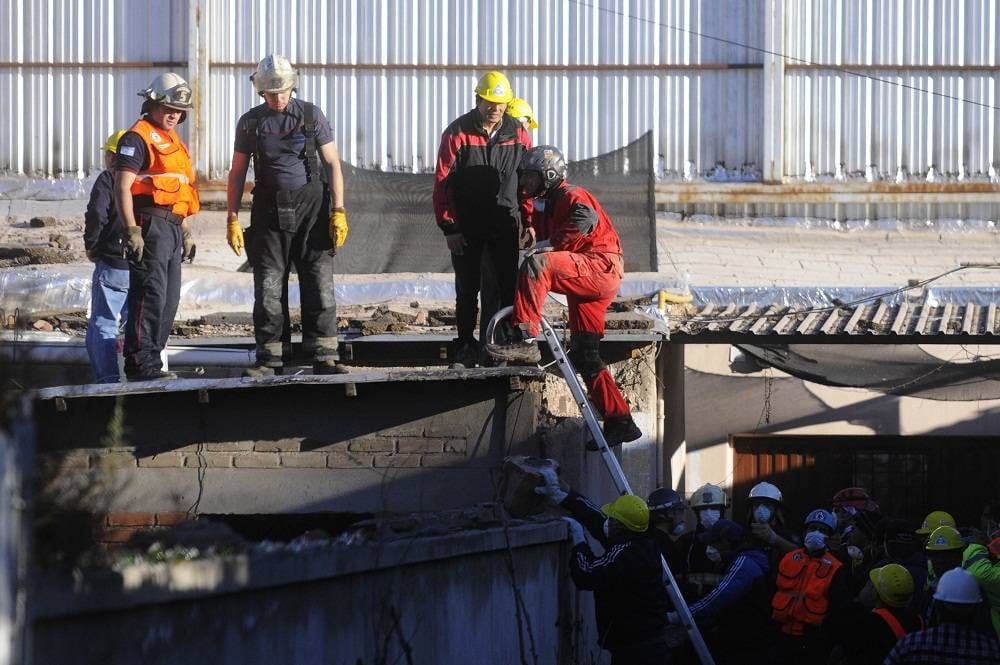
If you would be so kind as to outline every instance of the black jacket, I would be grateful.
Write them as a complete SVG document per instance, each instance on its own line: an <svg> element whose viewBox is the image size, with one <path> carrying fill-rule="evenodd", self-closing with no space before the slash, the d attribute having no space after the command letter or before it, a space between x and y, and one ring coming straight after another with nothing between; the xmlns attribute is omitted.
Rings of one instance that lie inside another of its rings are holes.
<svg viewBox="0 0 1000 665"><path fill-rule="evenodd" d="M667 626L666 613L672 608L662 577L662 566L659 546L651 534L629 532L625 537L609 541L603 534L605 515L584 496L571 491L561 504L604 546L606 552L601 557L596 557L586 542L574 546L570 562L571 575L578 588L594 591L596 622L601 646L610 651L652 640L663 634Z"/></svg>
<svg viewBox="0 0 1000 665"><path fill-rule="evenodd" d="M85 215L84 245L85 249L113 267L120 269L128 269L128 262L123 257L123 229L117 213L114 197L114 183L111 170L104 170L97 178L91 191Z"/></svg>

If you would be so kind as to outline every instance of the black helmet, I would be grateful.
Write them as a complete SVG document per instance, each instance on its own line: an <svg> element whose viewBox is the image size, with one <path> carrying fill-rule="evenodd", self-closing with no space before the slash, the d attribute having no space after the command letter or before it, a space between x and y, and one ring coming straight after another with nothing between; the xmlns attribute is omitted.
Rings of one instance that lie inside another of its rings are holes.
<svg viewBox="0 0 1000 665"><path fill-rule="evenodd" d="M524 154L518 168L518 172L533 171L538 172L542 178L544 190L548 190L565 180L567 172L565 157L557 147L550 145L542 145L533 148Z"/></svg>
<svg viewBox="0 0 1000 665"><path fill-rule="evenodd" d="M682 508L685 506L684 500L678 492L668 488L658 488L651 493L647 499L647 503L652 517L664 516L668 512Z"/></svg>

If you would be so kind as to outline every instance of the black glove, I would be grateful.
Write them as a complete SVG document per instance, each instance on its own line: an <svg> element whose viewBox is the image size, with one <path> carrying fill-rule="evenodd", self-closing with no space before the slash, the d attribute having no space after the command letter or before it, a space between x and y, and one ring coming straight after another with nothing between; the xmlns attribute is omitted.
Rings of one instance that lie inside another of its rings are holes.
<svg viewBox="0 0 1000 665"><path fill-rule="evenodd" d="M127 228L124 249L125 258L138 262L142 260L144 248L144 240L141 227L137 226L132 226Z"/></svg>
<svg viewBox="0 0 1000 665"><path fill-rule="evenodd" d="M197 246L194 241L192 232L188 230L184 230L182 234L182 262L193 263L196 252Z"/></svg>

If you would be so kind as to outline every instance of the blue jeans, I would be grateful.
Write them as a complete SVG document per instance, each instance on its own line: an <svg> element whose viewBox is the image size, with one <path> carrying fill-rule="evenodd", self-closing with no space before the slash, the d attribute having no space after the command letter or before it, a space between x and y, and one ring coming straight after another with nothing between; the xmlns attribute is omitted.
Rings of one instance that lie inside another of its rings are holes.
<svg viewBox="0 0 1000 665"><path fill-rule="evenodd" d="M92 281L90 316L86 338L86 346L96 383L119 383L119 370L117 340L119 328L119 319L124 323L127 317L127 299L129 288L129 270L113 268L99 259L95 264Z"/></svg>

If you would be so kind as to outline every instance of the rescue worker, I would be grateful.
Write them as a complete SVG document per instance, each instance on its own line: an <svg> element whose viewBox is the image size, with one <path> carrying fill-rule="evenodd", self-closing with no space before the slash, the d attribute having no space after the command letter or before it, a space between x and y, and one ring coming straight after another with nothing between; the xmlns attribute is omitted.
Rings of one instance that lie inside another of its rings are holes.
<svg viewBox="0 0 1000 665"><path fill-rule="evenodd" d="M907 634L926 628L922 617L910 607L914 591L914 581L908 570L899 564L892 563L869 571L869 577L876 594L876 606L872 609L863 608L843 632L841 643L846 662L855 665L881 665L889 652L901 638Z"/></svg>
<svg viewBox="0 0 1000 665"><path fill-rule="evenodd" d="M693 492L689 500L690 505L697 518L697 523L685 555L685 568L687 572L683 580L685 595L692 601L701 598L712 590L721 580L725 565L716 552L706 552L705 540L701 537L715 524L721 519L729 501L722 489L712 484L705 484Z"/></svg>
<svg viewBox="0 0 1000 665"><path fill-rule="evenodd" d="M730 520L720 519L696 537L708 550L712 559L718 559L724 570L721 581L706 594L690 606L690 611L704 634L716 663L751 664L765 661L769 608L769 603L773 590L768 556L762 548L746 538L744 527ZM679 623L679 617L672 611L667 618L673 624Z"/></svg>
<svg viewBox="0 0 1000 665"><path fill-rule="evenodd" d="M612 654L612 665L659 665L668 661L669 651L666 638L667 612L670 608L658 546L649 533L649 511L645 502L632 495L623 495L599 509L584 496L562 487L552 467L540 470L545 482L534 491L546 496L550 502L570 512L573 518L565 518L573 544L570 566L571 576L578 588L594 592L595 614L599 645ZM596 557L586 540L585 529L602 545L605 554Z"/></svg>
<svg viewBox="0 0 1000 665"><path fill-rule="evenodd" d="M962 568L968 572L976 579L986 596L990 609L991 621L998 638L1000 638L1000 525L999 521L1000 505L992 501L985 508L981 517L981 542L972 542L963 552Z"/></svg>
<svg viewBox="0 0 1000 665"><path fill-rule="evenodd" d="M522 98L518 97L514 97L507 106L507 114L520 122L523 128L527 131L538 129L538 123L532 108L528 102Z"/></svg>
<svg viewBox="0 0 1000 665"><path fill-rule="evenodd" d="M612 446L638 439L642 434L633 419L628 405L600 356L600 341L604 332L605 310L617 294L624 270L621 244L612 222L596 198L586 190L566 182L566 163L561 152L555 146L540 146L527 151L518 168L518 190L522 199L541 198L544 206L532 223L540 243L528 253L519 272L512 319L515 329L509 344L489 344L488 351L495 359L523 363L537 363L541 356L536 342L544 303L549 291L567 296L571 336L569 355L575 368L583 377L595 408L604 421L603 430L608 444Z"/></svg>
<svg viewBox="0 0 1000 665"><path fill-rule="evenodd" d="M328 119L318 107L295 96L299 74L284 56L272 54L261 60L251 78L255 91L265 101L244 114L238 121L227 187L227 242L238 256L246 242L238 217L248 167L253 159L255 176L247 255L254 272L254 305L253 316L256 347L256 365L245 372L245 376L257 377L278 374L291 358L291 324L289 316L288 285L290 270L293 264L298 275L302 318L302 354L317 375L346 372L339 364L333 254L345 244L348 232L340 158Z"/></svg>
<svg viewBox="0 0 1000 665"><path fill-rule="evenodd" d="M495 276L497 305L504 308L513 302L521 214L517 194L517 169L523 155L532 145L531 138L518 121L506 114L507 106L514 97L509 81L500 71L489 71L480 78L475 89L475 108L456 119L443 131L436 165L433 201L437 224L445 236L455 274L457 338L454 342L453 358L455 366L474 367L480 362L480 348L475 336L482 263L484 259L492 264L491 275ZM495 311L488 311L484 302L480 338Z"/></svg>
<svg viewBox="0 0 1000 665"><path fill-rule="evenodd" d="M161 354L166 345L179 302L181 278L181 261L192 261L196 250L189 219L200 210L200 202L195 184L195 173L188 149L175 130L192 108L192 92L187 82L175 73L169 72L155 77L148 87L138 92L143 99L141 116L119 140L115 163L115 203L125 231L125 250L129 260L130 279L124 353L125 374L129 380L176 378L175 374L163 370Z"/></svg>
<svg viewBox="0 0 1000 665"><path fill-rule="evenodd" d="M953 528L957 528L957 522L947 511L936 510L929 513L924 519L921 525L916 531L918 538L918 544L921 549L925 548L930 534L936 529L941 526L949 526Z"/></svg>
<svg viewBox="0 0 1000 665"><path fill-rule="evenodd" d="M658 488L651 493L647 499L647 505L650 513L651 533L659 545L661 553L669 566L676 580L681 580L686 572L685 563L685 555L690 546L691 535L685 522L686 505L680 494L671 488Z"/></svg>
<svg viewBox="0 0 1000 665"><path fill-rule="evenodd" d="M944 525L937 528L931 533L925 548L928 562L927 597L932 596L942 575L949 570L960 567L962 563L965 544L956 528ZM925 607L924 615L929 618L931 613L931 607Z"/></svg>
<svg viewBox="0 0 1000 665"><path fill-rule="evenodd" d="M773 645L772 655L776 663L824 663L832 648L833 638L829 625L843 616L850 606L851 599L847 567L828 551L828 543L835 534L837 523L836 517L826 509L815 509L809 513L804 524L804 546L787 553L780 561L775 585L776 591L771 601L772 617L779 630Z"/></svg>
<svg viewBox="0 0 1000 665"><path fill-rule="evenodd" d="M749 492L747 503L747 519L751 537L769 553L772 571L777 570L778 564L784 555L799 547L798 539L794 533L786 527L783 509L783 496L779 488L771 483L764 481L755 485Z"/></svg>
<svg viewBox="0 0 1000 665"><path fill-rule="evenodd" d="M934 595L934 625L924 630L911 633L902 638L893 648L884 661L885 665L902 665L920 663L975 665L1000 664L1000 644L995 636L976 629L977 612L982 600L980 589L975 579L966 571L959 568L948 571L941 578Z"/></svg>
<svg viewBox="0 0 1000 665"><path fill-rule="evenodd" d="M119 130L109 135L102 147L104 169L97 177L91 190L85 215L84 244L87 257L94 263L91 285L90 311L85 343L95 383L116 383L120 382L118 334L120 326L127 322L127 299L130 279L128 262L124 255L123 229L115 205L113 169L118 143L126 130Z"/></svg>
<svg viewBox="0 0 1000 665"><path fill-rule="evenodd" d="M906 520L891 517L883 523L881 538L883 555L872 567L877 568L892 564L902 565L909 573L913 582L914 592L911 596L910 609L919 612L926 606L925 591L927 576L927 561L925 551L917 549L915 530L912 524ZM871 579L858 595L858 602L869 608L875 608L878 596Z"/></svg>
<svg viewBox="0 0 1000 665"><path fill-rule="evenodd" d="M850 565L853 595L857 594L868 582L868 572L881 552L876 551L875 536L881 522L878 505L862 487L848 487L836 492L831 501L831 508L838 521L838 537L831 545L831 551L843 562Z"/></svg>

